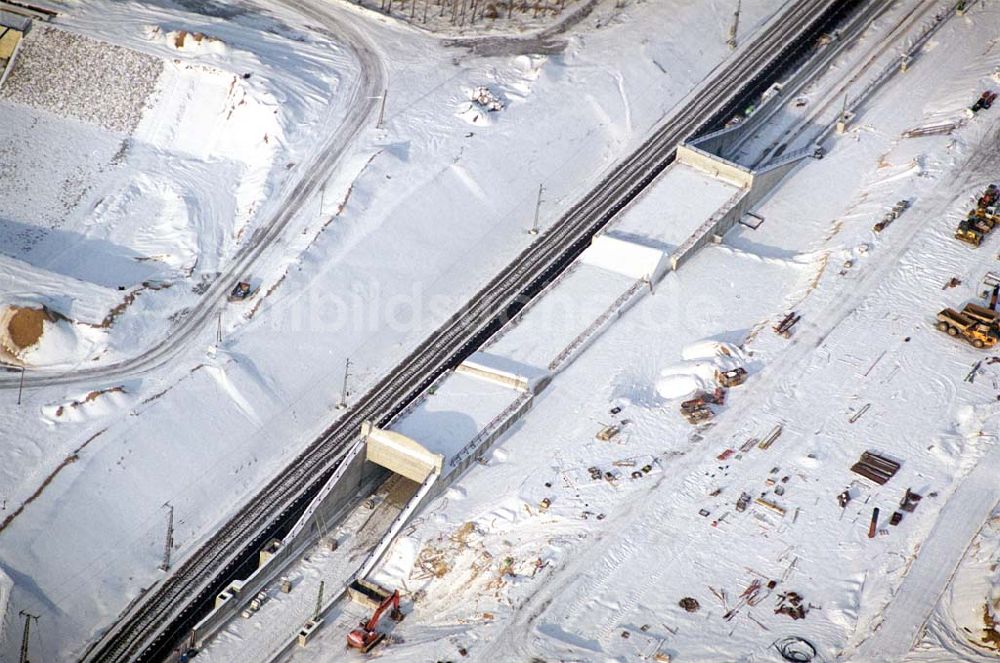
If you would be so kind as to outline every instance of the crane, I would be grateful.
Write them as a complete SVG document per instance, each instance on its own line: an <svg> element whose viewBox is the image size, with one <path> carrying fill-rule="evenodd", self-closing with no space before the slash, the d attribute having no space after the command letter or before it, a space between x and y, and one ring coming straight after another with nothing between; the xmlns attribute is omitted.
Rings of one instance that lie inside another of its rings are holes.
<svg viewBox="0 0 1000 663"><path fill-rule="evenodd" d="M385 633L380 633L376 630L380 620L386 610L391 607L390 616L394 621L399 621L404 617L399 608L400 596L396 589L392 594L386 597L376 609L369 620L360 622L359 628L350 632L347 637L348 648L358 649L366 653L380 643L385 637Z"/></svg>

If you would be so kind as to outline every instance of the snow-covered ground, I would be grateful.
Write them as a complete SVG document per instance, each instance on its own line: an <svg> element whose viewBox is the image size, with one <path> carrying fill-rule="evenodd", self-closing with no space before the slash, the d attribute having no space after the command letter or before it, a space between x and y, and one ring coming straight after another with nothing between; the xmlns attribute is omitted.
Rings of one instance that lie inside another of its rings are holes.
<svg viewBox="0 0 1000 663"><path fill-rule="evenodd" d="M983 275L995 265L996 237L977 251L953 239L954 227L999 167L1000 116L982 112L951 135L904 139L905 130L945 118L961 120L997 65L992 43L1000 13L979 7L947 24L927 45L911 70L895 78L868 103L845 136L831 140L827 157L796 170L757 211L766 221L756 230L740 227L693 258L617 321L539 396L534 407L482 466L476 464L391 550L373 577L408 594L407 619L393 627L390 644L375 653L396 660L652 660L657 652L677 661L782 660L774 644L790 635L811 641L819 660L898 660L907 654L940 596L947 597L930 624L934 633L945 631L959 591L962 627L993 597L992 583L962 560L971 543L989 551L989 530L972 543L996 505L996 402L1000 377L984 353L933 330L934 314L941 308L978 300ZM693 430L655 389L662 370L695 355L706 340L742 344L751 380L733 390L711 426ZM867 450L901 461L900 471L882 487L851 473L850 466ZM324 660L343 651L344 629L329 628L291 660ZM924 642L913 660L959 660L973 657L952 633L947 647ZM896 527L887 522L908 487L924 498ZM906 198L914 205L881 234L871 228L896 201ZM770 326L792 308L804 316L788 341L773 333ZM799 621L775 611L791 591L803 597L807 615ZM628 469L650 455L663 471L633 480ZM743 491L779 507L756 504L739 513L734 504ZM550 333L545 323L532 331L530 313L516 327L524 338ZM621 424L622 433L607 443L594 437L605 423ZM747 441L763 438L780 423L782 432L766 450ZM882 510L876 537L866 537L873 507ZM590 466L620 476L613 481L589 479ZM701 606L693 613L678 606L688 596ZM836 499L846 488L853 498L844 509Z"/></svg>
<svg viewBox="0 0 1000 663"><path fill-rule="evenodd" d="M8 183L0 207L5 287L0 304L43 305L63 317L49 324L39 343L20 354L19 359L31 368L70 368L129 357L165 335L260 225L268 204L289 177L289 165L313 145L315 132L300 127L329 119L349 57L334 47L299 39L300 61L292 68L260 36L218 31L217 36L173 30L171 14L151 11L108 28L103 21L69 23L70 32L40 25L30 33L0 103L8 120L0 126L5 145L0 162ZM94 35L127 43L127 48L92 39Z"/></svg>
<svg viewBox="0 0 1000 663"><path fill-rule="evenodd" d="M478 57L344 4L317 4L306 21L273 1L265 14L206 5L213 18L150 5L93 2L65 9L65 24L164 59L158 98L140 120L123 164L111 164L122 138L108 129L20 106L0 131L49 149L53 176L22 153L10 163L35 165L24 180L58 202L60 181L87 191L56 228L16 216L52 246L3 258L10 303L43 303L92 325L120 291L154 278L178 286L142 294L100 337L47 331L35 361L64 365L67 357L125 359L161 342L171 343L170 362L152 371L70 385L29 388L19 408L10 390L0 411L0 567L14 580L0 657L16 656L19 609L42 615L45 638L32 643L42 660L70 660L141 590L157 580L167 501L177 509L175 561L182 558L335 417L345 357L353 359L352 392L371 385L527 243L539 184L544 184L541 225L550 224L725 56L730 3L606 1L570 34L561 54ZM377 654L401 661L492 659L636 660L660 651L679 661L779 660L771 644L787 634L809 638L824 659L859 660L882 641L904 653L921 616L889 603L894 596L917 596L926 615L945 587L981 522L956 522L948 514L990 510L991 490L975 490L994 456L995 366L985 363L972 384L964 378L982 354L931 329L934 312L977 297L979 278L995 263L996 239L975 251L950 237L971 199L997 173L998 110L985 111L950 136L902 139L903 130L944 119L960 120L996 66L997 9L977 6L939 32L909 70L882 90L825 158L798 170L757 212L766 220L756 231L740 227L671 274L557 376L519 426L413 524L375 575L407 592L407 618ZM197 302L200 279L222 269L304 174L300 169L348 114L336 91L357 82L361 66L331 26L361 32L388 72L384 127L363 130L322 187L253 268L258 298L223 310L219 345L214 320L183 339L171 339L169 316ZM663 369L681 370L705 340L742 344L751 380L733 391L711 427L694 431L656 390ZM694 178L673 190L655 189L663 233L621 224L616 232L668 249L726 192L699 189ZM546 357L580 315L606 308L581 299L579 307L532 330L529 322L499 339L509 357ZM249 108L276 110L247 118L252 131L278 126L279 145L244 142L200 117L219 119L229 80L247 91ZM337 613L312 646L294 652L294 660L338 660L353 613ZM901 472L876 488L848 470L865 449L902 460ZM947 593L931 620L932 637L921 654L954 661L956 648ZM873 505L887 518L908 486L924 496L916 511L872 541L864 535ZM810 610L801 622L773 612L779 593L802 594ZM740 25L745 39L779 4L748 0ZM793 307L804 315L790 341L776 337L769 326ZM902 197L915 205L880 235L870 227ZM758 505L738 514L733 505L743 490L784 507L784 516ZM782 423L773 446L717 457ZM487 85L505 107L492 113L469 101L477 86ZM158 261L120 260L87 249L116 244ZM599 268L585 265L566 277L588 291ZM301 569L302 578L320 579L328 555L317 555ZM175 43L180 30L218 37L217 41ZM608 443L593 436L612 421L624 431ZM755 578L765 586L748 606L739 597ZM851 485L855 496L843 511L834 498ZM682 597L696 598L701 609L689 614L677 605ZM656 469L633 480L630 469L649 463ZM60 254L59 232L79 234ZM593 481L590 466L620 478ZM92 189L73 178L82 168Z"/></svg>
<svg viewBox="0 0 1000 663"><path fill-rule="evenodd" d="M165 526L165 501L176 507L175 560L181 559L335 417L345 357L353 359L353 393L370 386L528 243L539 183L544 184L541 224L550 225L729 53L724 42L730 14L721 6L674 2L638 3L622 12L606 1L571 33L561 54L478 57L344 4L306 4L307 20L285 5L269 1L264 15L242 7L203 6L208 17L157 5L93 2L65 8L58 23L165 59L175 83L138 123L160 152L135 150L135 161L100 174L109 188L68 216L78 234L58 263L19 259L19 274L39 270L54 280L50 290L29 288L14 275L10 288L22 303L53 303L96 316L120 285L132 286L145 275L121 284L113 264L85 274L87 239L132 246L139 255L155 254L168 242L171 259L154 265L179 285L154 292L143 290L100 338L50 333L59 343L50 356L41 344L37 361L64 365L70 349L111 362L164 345L157 369L25 390L20 407L10 389L0 412L5 443L0 449L0 565L15 581L9 614L27 608L47 620L43 658L70 659L144 587L156 582ZM384 128L375 129L376 112L326 179L252 270L261 292L254 301L225 307L220 318L224 341L215 348L216 317L182 337L171 334L171 315L194 305L203 274L223 270L296 184L311 176L301 168L352 111L340 105L336 90L358 85L361 65L336 36L361 32L366 36L351 46L379 54L388 73ZM182 100L204 86L208 108L221 99L220 77L201 67L227 72L262 105L273 104L284 141L268 166L255 219L239 226L240 174L226 166L229 155L259 154L261 145L233 145L204 125L198 141L175 132L197 120L181 118ZM741 31L746 38L781 6L760 0L744 2ZM75 120L45 115L53 129L38 136L83 163L63 128ZM469 113L469 96L485 84L505 103L503 111ZM107 130L77 123L72 134L96 141L90 150L110 150ZM187 36L183 49L175 49L179 30L220 39L225 48ZM191 204L169 209L153 202L176 199L177 184ZM55 298L60 289L89 298L86 305ZM129 209L144 219L127 234ZM83 164L96 179L101 155ZM18 107L20 122L43 111ZM198 212L212 227L191 221L194 204ZM18 644L9 638L2 645L6 656ZM196 271L183 275L198 254Z"/></svg>

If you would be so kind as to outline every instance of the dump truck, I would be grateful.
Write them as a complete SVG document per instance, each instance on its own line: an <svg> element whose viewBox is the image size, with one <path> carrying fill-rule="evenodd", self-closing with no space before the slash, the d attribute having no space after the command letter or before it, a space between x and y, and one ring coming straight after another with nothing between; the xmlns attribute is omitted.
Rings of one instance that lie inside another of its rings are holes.
<svg viewBox="0 0 1000 663"><path fill-rule="evenodd" d="M992 348L1000 338L1000 314L986 307L970 303L961 312L950 308L946 308L937 314L936 328L954 337L961 337L976 348Z"/></svg>

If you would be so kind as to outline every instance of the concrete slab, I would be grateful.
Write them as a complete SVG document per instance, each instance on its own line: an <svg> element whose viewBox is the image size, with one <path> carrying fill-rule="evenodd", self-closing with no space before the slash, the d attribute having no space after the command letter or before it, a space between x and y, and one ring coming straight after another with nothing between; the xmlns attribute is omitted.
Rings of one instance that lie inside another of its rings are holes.
<svg viewBox="0 0 1000 663"><path fill-rule="evenodd" d="M444 455L444 466L449 467L449 461L522 395L522 391L493 382L483 380L469 374L454 372L443 380L433 394L428 396L415 408L392 425L392 431L419 441L422 446L432 453Z"/></svg>
<svg viewBox="0 0 1000 663"><path fill-rule="evenodd" d="M546 369L553 360L612 305L619 296L635 283L635 279L594 266L578 264L526 312L523 319L486 348L490 354L508 358L517 362Z"/></svg>
<svg viewBox="0 0 1000 663"><path fill-rule="evenodd" d="M620 218L608 231L609 236L632 240L662 249L668 254L687 239L691 234L739 191L737 186L713 177L686 164L675 162L667 168L647 191L624 210Z"/></svg>

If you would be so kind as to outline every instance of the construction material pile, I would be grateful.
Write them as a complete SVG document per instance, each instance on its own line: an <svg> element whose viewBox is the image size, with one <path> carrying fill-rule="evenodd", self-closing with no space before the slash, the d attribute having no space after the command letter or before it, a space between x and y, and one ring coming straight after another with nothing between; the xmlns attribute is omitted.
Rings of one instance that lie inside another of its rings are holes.
<svg viewBox="0 0 1000 663"><path fill-rule="evenodd" d="M996 207L1000 193L1000 188L995 184L990 184L979 198L976 205L969 213L967 217L960 222L956 230L955 237L960 240L976 247L981 245L986 235L990 233L1000 220Z"/></svg>
<svg viewBox="0 0 1000 663"><path fill-rule="evenodd" d="M879 485L884 485L900 468L900 463L875 453L866 451L862 455L859 461L851 467L851 471L867 478L873 481Z"/></svg>
<svg viewBox="0 0 1000 663"><path fill-rule="evenodd" d="M0 312L0 350L14 357L19 357L22 352L36 345L42 337L45 321L50 319L48 314L43 308L38 308L11 306Z"/></svg>
<svg viewBox="0 0 1000 663"><path fill-rule="evenodd" d="M162 60L136 51L39 24L24 37L19 56L6 83L0 91L0 98L94 124L115 132L131 134L137 125L148 100L154 91L163 67Z"/></svg>

